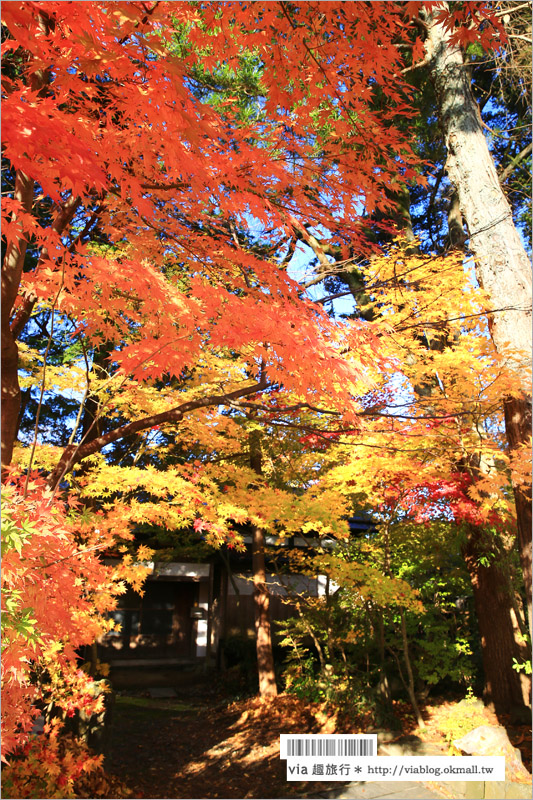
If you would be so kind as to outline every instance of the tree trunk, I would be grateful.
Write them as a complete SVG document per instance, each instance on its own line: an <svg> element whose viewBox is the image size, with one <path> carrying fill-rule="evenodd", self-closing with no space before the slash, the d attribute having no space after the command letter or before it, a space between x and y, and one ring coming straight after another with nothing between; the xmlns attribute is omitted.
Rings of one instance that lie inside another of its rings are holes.
<svg viewBox="0 0 533 800"><path fill-rule="evenodd" d="M482 657L485 676L485 700L493 705L496 713L508 713L523 711L529 700L523 693L520 677L512 668L513 658L520 660L520 650L515 634L512 611L512 602L508 577L505 571L500 567L498 556L492 559L481 542L482 530L472 526L468 533L468 537L463 553L472 584L482 647ZM484 556L492 560L485 567L479 560Z"/></svg>
<svg viewBox="0 0 533 800"><path fill-rule="evenodd" d="M484 136L480 111L471 91L469 68L464 62L461 47L450 42L452 31L446 31L442 23L436 20L436 14L448 5L443 2L426 15L427 31L426 52L429 59L439 107L439 115L448 153L446 167L449 178L457 191L460 209L469 230L469 246L475 256L477 280L489 295L494 312L490 318L490 331L497 351L506 358L507 366L515 372L522 394L518 400L505 400L507 406L514 404L521 411L517 414L506 412L506 430L511 449L524 441L524 430L529 435L528 425L523 421L531 418L530 374L532 342L531 319L531 265L513 220L511 209L500 184L494 163ZM514 487L518 520L520 557L526 586L531 627L531 500L521 487ZM509 346L516 352L510 355Z"/></svg>
<svg viewBox="0 0 533 800"><path fill-rule="evenodd" d="M274 667L269 606L269 592L266 584L265 557L264 547L265 543L264 531L256 526L253 533L253 573L257 661L259 680L259 693L261 697L273 697L277 695L277 690Z"/></svg>
<svg viewBox="0 0 533 800"><path fill-rule="evenodd" d="M402 643L404 656L404 660L406 667L408 679L407 684L408 693L410 700L417 722L419 728L424 729L425 727L425 723L419 708L415 692L414 676L413 674L409 649L405 618L405 614L402 609L400 612L401 618L401 623Z"/></svg>
<svg viewBox="0 0 533 800"><path fill-rule="evenodd" d="M261 698L275 697L277 693L272 645L271 627L269 607L269 593L266 581L265 554L265 533L259 526L255 526L253 531L252 548L252 565L254 589L255 626L256 636L257 661L259 680L259 693ZM250 433L250 464L252 468L258 475L262 475L261 436L261 431L255 430Z"/></svg>
<svg viewBox="0 0 533 800"><path fill-rule="evenodd" d="M531 545L532 523L532 507L531 486L513 486L517 517L517 538L520 560L524 581L530 634L533 633L532 614L532 549ZM516 450L522 443L527 442L531 432L532 419L531 414L531 405L526 398L507 397L504 403L505 420L507 437L511 451Z"/></svg>
<svg viewBox="0 0 533 800"><path fill-rule="evenodd" d="M18 358L17 333L11 330L11 315L19 290L27 248L27 234L20 222L20 235L11 237L8 242L2 262L1 295L1 401L1 458L2 478L11 461L13 449L18 433L21 397L18 376ZM33 204L35 181L20 169L15 172L15 181L13 195L14 200L19 202L23 212L31 213ZM50 80L50 71L39 66L35 69L28 65L27 72L30 89L43 97ZM50 20L46 11L38 11L39 35L44 36L48 34L50 27ZM63 212L60 211L52 227L59 232L63 231L56 225ZM11 217L11 224L17 224L16 210Z"/></svg>
<svg viewBox="0 0 533 800"><path fill-rule="evenodd" d="M523 392L530 392L530 356L532 345L531 320L531 265L517 230L513 222L511 209L500 184L494 163L485 139L479 109L470 89L471 78L460 47L450 43L451 32L444 29L443 25L435 20L435 14L448 4L443 3L427 16L428 32L426 51L432 62L432 73L439 105L439 115L448 152L446 170L458 193L460 209L468 227L470 248L475 255L477 276L481 284L488 293L495 309L507 308L493 315L491 334L498 352L504 353L509 344L521 353L515 358L508 360L519 376Z"/></svg>
<svg viewBox="0 0 533 800"><path fill-rule="evenodd" d="M379 678L377 688L377 693L382 702L387 710L392 710L392 697L389 680L386 667L385 652L385 635L383 615L382 611L378 606L377 611L378 626L377 627L377 635L379 655Z"/></svg>
<svg viewBox="0 0 533 800"><path fill-rule="evenodd" d="M17 339L29 318L36 299L26 298L29 310L21 315L22 320L16 317L11 325L10 318L19 290L27 247L26 240L22 231L20 238L11 240L7 246L2 264L2 406L1 414L2 424L2 474L11 462L13 448L17 437L20 418L21 397L18 376L18 352ZM32 211L34 181L26 176L22 171L16 173L14 196L28 213ZM79 204L79 199L71 195L57 213L51 227L56 233L61 234L70 224ZM43 249L40 256L40 262L47 257L47 250ZM12 218L12 222L16 222L16 213Z"/></svg>
<svg viewBox="0 0 533 800"><path fill-rule="evenodd" d="M27 242L22 230L20 238L10 241L7 246L2 264L1 297L2 320L1 325L1 357L2 361L1 408L1 454L2 472L10 464L15 440L17 436L21 397L18 376L18 347L10 327L11 313L17 297L27 248ZM31 212L33 199L34 181L18 169L15 178L14 199L20 203L24 211ZM14 213L10 222L16 223L16 214Z"/></svg>

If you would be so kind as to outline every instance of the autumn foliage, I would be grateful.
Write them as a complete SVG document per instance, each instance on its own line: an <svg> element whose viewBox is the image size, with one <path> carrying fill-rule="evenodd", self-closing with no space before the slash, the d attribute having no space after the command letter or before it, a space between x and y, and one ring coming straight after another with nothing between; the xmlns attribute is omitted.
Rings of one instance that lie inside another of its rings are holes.
<svg viewBox="0 0 533 800"><path fill-rule="evenodd" d="M92 697L92 680L79 667L80 650L110 629L108 617L127 582L140 590L149 548L135 548L133 532L147 525L171 538L182 532L209 547L242 547L243 524L280 536L319 534L347 540L347 518L355 506L372 510L383 529L399 524L469 526L470 543L487 528L491 536L471 558L511 551L517 515L509 486L526 487L530 478L527 442L509 450L503 433L502 398L519 399L514 366L524 354L494 348L487 323L493 300L478 287L462 250L430 255L398 228L397 201L407 185L423 186L426 163L416 154L410 128L416 117L411 73L424 59L420 3L24 2L3 4L2 142L4 160L2 302L3 631L2 692L3 757L26 753L9 775L21 797L40 759L52 763L39 791L71 793L85 757L79 742L66 751L49 723L44 740L31 740L31 729L47 690L64 713L101 710L103 700ZM392 574L386 546L374 549L371 564L328 557L312 565L389 615L405 640L405 613L417 619L425 606L406 576ZM503 26L487 3L465 3L439 14L456 45L492 47ZM336 317L312 288L339 274L351 290L350 312ZM67 433L53 435L40 417L50 397L80 404L61 421ZM17 438L27 398L38 398L31 433ZM261 431L262 468L251 467L251 436ZM105 566L102 555L122 553L120 567Z"/></svg>
<svg viewBox="0 0 533 800"><path fill-rule="evenodd" d="M91 690L93 679L80 669L78 651L106 632L113 623L106 618L106 613L115 607L117 596L126 590L126 580L139 588L147 572L142 566L134 567L130 555L117 570L104 565L100 555L116 542L115 536L101 535L97 519L83 519L77 512L80 504L72 497L65 503L51 497L42 478L36 475L24 486L24 480L13 475L11 483L4 485L2 531L2 637L3 645L2 668L2 758L27 744L46 684L53 683L55 703L71 717L76 709L82 708L88 713L99 713L103 697L93 698Z"/></svg>
<svg viewBox="0 0 533 800"><path fill-rule="evenodd" d="M210 349L233 348L245 353L252 375L263 358L273 382L282 380L304 394L319 389L318 375L298 359L299 348L307 347L309 364L320 358L337 402L349 404L348 392L366 359L375 357L369 336L356 325L342 329L342 344L358 351L357 364L348 366L337 354L341 332L320 309L301 298L299 287L271 258L258 258L231 230L246 230L252 217L268 235L268 242L289 238L317 220L343 231L345 241L364 251L369 247L354 203L363 203L367 214L387 207L385 187L415 175L409 144L390 124L394 113L410 111L395 81L397 49L383 43L402 29L394 13L380 33L380 50L370 23L358 14L352 61L341 66L352 73L349 108L345 101L347 75L339 78L338 50L332 42L318 63L309 42L287 23L285 47L272 47L273 32L285 17L281 7L239 7L236 19L213 3L201 15L187 3L156 3L148 12L142 4L42 6L26 3L5 8L5 23L12 36L5 43L5 63L17 65L4 79L4 151L17 175L27 175L54 205L50 225L43 226L22 187L5 204L6 232L13 245L13 290L9 303L21 314L43 301L76 320L76 333L91 343L115 342L112 358L122 373L140 382L167 374L177 376L194 363L208 339ZM264 57L265 109L243 122L229 100L221 113L194 96L191 75L201 50L207 76L223 50L230 65L237 64L242 45ZM392 106L387 114L370 111L371 91L355 65L379 51L379 80ZM23 274L17 301L20 253L30 239L42 251L35 268ZM293 63L304 63L301 80L285 82ZM187 30L187 47L176 53L175 29ZM102 253L88 243L94 230L109 245ZM333 38L329 17L319 14L326 38ZM308 187L327 187L327 199ZM316 91L324 83L324 101L318 102ZM54 64L53 79L43 65ZM261 178L253 168L259 161Z"/></svg>

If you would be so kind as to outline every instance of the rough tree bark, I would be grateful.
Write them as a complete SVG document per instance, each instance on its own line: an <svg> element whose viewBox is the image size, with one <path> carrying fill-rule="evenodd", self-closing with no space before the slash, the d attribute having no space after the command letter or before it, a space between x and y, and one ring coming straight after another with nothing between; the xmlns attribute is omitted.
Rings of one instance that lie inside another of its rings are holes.
<svg viewBox="0 0 533 800"><path fill-rule="evenodd" d="M258 675L259 675L259 695L263 698L275 697L277 693L272 645L271 627L269 607L269 593L266 581L265 552L265 537L264 530L255 525L253 532L252 547L252 563L254 590L255 623ZM250 464L252 468L258 475L262 475L261 434L260 430L255 430L250 433Z"/></svg>
<svg viewBox="0 0 533 800"><path fill-rule="evenodd" d="M532 614L532 548L531 544L532 528L532 506L531 487L525 487L513 486L517 516L517 536L521 565L524 578L529 622L529 631L533 633ZM506 431L507 438L511 451L516 450L531 437L532 419L530 398L524 397L509 397L504 399L504 407Z"/></svg>
<svg viewBox="0 0 533 800"><path fill-rule="evenodd" d="M525 656L517 640L512 614L512 599L508 573L500 566L500 560L497 556L485 566L481 561L482 556L487 554L487 546L483 539L483 531L476 527L470 526L463 551L463 555L471 580L482 647L482 656L485 679L484 697L487 702L493 705L497 713L510 713L516 716L528 718L527 706L529 702L530 683L525 676L521 676L511 668L514 656L520 663Z"/></svg>
<svg viewBox="0 0 533 800"><path fill-rule="evenodd" d="M447 2L433 8L425 17L427 28L426 52L439 105L438 111L448 153L446 168L449 178L457 192L460 209L469 231L469 246L475 257L477 279L490 296L495 313L491 315L490 330L497 351L503 355L512 347L516 354L507 354L508 365L516 374L520 397L505 398L507 438L511 449L517 447L528 433L531 419L531 390L530 386L532 337L531 324L531 265L513 220L511 209L500 184L494 163L485 139L479 109L471 91L469 70L464 61L461 47L450 42L451 35L437 19L438 12L447 8ZM530 631L531 627L531 492L514 485L518 522L518 544L528 603Z"/></svg>

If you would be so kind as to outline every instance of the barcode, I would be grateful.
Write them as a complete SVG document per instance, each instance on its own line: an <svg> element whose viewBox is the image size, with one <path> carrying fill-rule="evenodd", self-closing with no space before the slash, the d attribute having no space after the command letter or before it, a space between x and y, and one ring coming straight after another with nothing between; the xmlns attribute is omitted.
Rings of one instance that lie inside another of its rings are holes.
<svg viewBox="0 0 533 800"><path fill-rule="evenodd" d="M287 739L286 744L286 752L288 757L306 757L310 756L323 757L338 756L342 757L351 756L374 756L374 742L373 738L363 739L323 739L314 738L296 739Z"/></svg>

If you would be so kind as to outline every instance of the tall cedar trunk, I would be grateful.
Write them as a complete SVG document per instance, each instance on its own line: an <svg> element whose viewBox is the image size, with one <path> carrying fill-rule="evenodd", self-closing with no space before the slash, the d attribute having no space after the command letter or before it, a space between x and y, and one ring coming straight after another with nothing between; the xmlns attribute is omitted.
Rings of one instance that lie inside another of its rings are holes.
<svg viewBox="0 0 533 800"><path fill-rule="evenodd" d="M518 486L513 486L517 515L517 536L520 559L525 586L530 633L533 633L532 616L532 549L531 545L532 525L532 506L531 487L527 485L522 487ZM508 397L504 403L505 420L507 437L511 450L517 449L522 443L527 442L531 432L532 419L530 402L526 398Z"/></svg>
<svg viewBox="0 0 533 800"><path fill-rule="evenodd" d="M448 153L445 169L458 194L459 206L469 232L469 246L475 256L477 280L489 294L494 309L507 309L492 314L491 333L497 351L503 354L509 345L521 354L515 359L509 359L509 365L517 374L517 385L522 391L521 399L504 401L519 408L519 413L506 413L506 429L511 449L524 441L524 431L529 434L527 422L531 414L530 373L532 341L531 324L531 265L513 221L511 209L501 187L493 161L485 139L479 109L470 89L470 72L463 59L461 48L450 43L451 32L435 19L437 12L448 6L445 2L428 13L426 20L428 26L426 48L439 106L439 115ZM531 496L519 486L514 486L519 533L518 544L527 595L531 630Z"/></svg>
<svg viewBox="0 0 533 800"><path fill-rule="evenodd" d="M522 353L522 359L511 363L520 378L522 390L530 392L530 356L532 344L531 321L531 265L517 230L513 222L511 209L500 184L493 160L485 140L479 108L472 94L470 86L471 77L459 46L450 44L450 33L429 14L426 50L432 61L432 71L439 107L439 116L448 152L446 168L450 180L457 190L460 209L469 231L469 246L475 256L478 279L491 298L495 309L512 307L493 316L491 332L497 350L502 353L509 344ZM434 16L440 10L437 6L433 11Z"/></svg>
<svg viewBox="0 0 533 800"><path fill-rule="evenodd" d="M264 531L256 525L253 532L252 547L252 563L254 590L254 601L257 661L259 681L259 693L262 698L275 697L277 693L272 645L271 627L269 607L269 593L266 581L265 554L265 536ZM252 468L258 475L262 475L261 432L253 430L250 434L250 464Z"/></svg>
<svg viewBox="0 0 533 800"><path fill-rule="evenodd" d="M516 639L508 575L500 566L497 558L487 566L480 564L480 557L487 553L481 542L483 532L478 528L471 526L463 553L472 584L482 647L482 657L485 676L485 700L493 704L497 713L506 713L522 710L529 702L529 695L527 686L523 684L519 675L512 668L513 658L521 660L520 648Z"/></svg>

